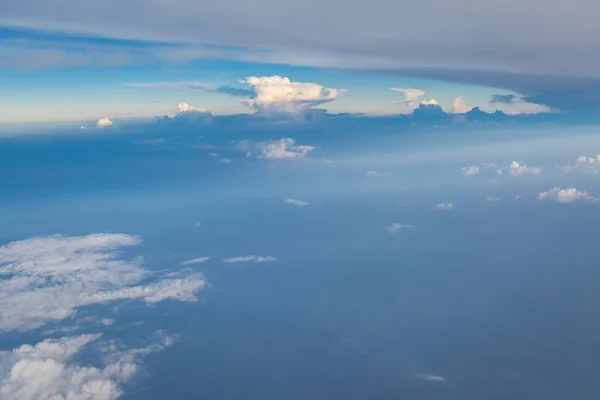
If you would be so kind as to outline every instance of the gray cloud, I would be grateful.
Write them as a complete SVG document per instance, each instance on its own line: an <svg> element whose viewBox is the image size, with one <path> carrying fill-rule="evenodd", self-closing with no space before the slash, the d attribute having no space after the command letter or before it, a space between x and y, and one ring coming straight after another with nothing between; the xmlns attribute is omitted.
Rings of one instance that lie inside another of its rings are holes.
<svg viewBox="0 0 600 400"><path fill-rule="evenodd" d="M497 104L495 103L504 104L512 104L516 98L516 96L512 94L504 94L506 95L498 94L492 94L491 97L490 104Z"/></svg>

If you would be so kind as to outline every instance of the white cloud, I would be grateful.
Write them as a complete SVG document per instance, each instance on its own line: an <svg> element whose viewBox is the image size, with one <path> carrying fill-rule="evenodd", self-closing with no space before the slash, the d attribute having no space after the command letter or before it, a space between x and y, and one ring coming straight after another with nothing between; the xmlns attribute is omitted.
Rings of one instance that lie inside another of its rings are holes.
<svg viewBox="0 0 600 400"><path fill-rule="evenodd" d="M497 168L500 166L497 163L493 162L483 162L479 165L484 168L488 168L493 169L493 168Z"/></svg>
<svg viewBox="0 0 600 400"><path fill-rule="evenodd" d="M219 163L232 163L232 160L228 158L224 158L220 160L219 159Z"/></svg>
<svg viewBox="0 0 600 400"><path fill-rule="evenodd" d="M446 378L440 376L428 374L418 374L420 375L416 375L416 377L430 382L439 382L441 383L446 382Z"/></svg>
<svg viewBox="0 0 600 400"><path fill-rule="evenodd" d="M244 256L234 257L222 260L226 263L238 263L255 262L259 263L270 262L274 262L278 260L274 257L270 256L266 256L248 255L249 256Z"/></svg>
<svg viewBox="0 0 600 400"><path fill-rule="evenodd" d="M113 123L108 117L104 117L104 118L99 119L96 124L97 128L102 128L107 127L113 125Z"/></svg>
<svg viewBox="0 0 600 400"><path fill-rule="evenodd" d="M297 113L302 113L308 109L324 103L332 101L346 91L339 89L326 88L315 83L305 82L292 82L288 77L274 76L262 76L264 77L251 76L239 82L249 85L256 95L245 103L256 111L283 111Z"/></svg>
<svg viewBox="0 0 600 400"><path fill-rule="evenodd" d="M196 258L184 261L179 265L183 266L203 263L210 259L210 257L200 257Z"/></svg>
<svg viewBox="0 0 600 400"><path fill-rule="evenodd" d="M479 173L480 171L480 167L475 165L471 165L473 166L462 167L461 169L461 173L465 176L473 176Z"/></svg>
<svg viewBox="0 0 600 400"><path fill-rule="evenodd" d="M492 202L500 201L500 198L496 197L487 196L485 201Z"/></svg>
<svg viewBox="0 0 600 400"><path fill-rule="evenodd" d="M390 172L386 172L380 173L374 170L370 170L366 172L366 176L371 177L378 177L391 176L391 174Z"/></svg>
<svg viewBox="0 0 600 400"><path fill-rule="evenodd" d="M190 106L188 103L179 103L175 111L176 116L177 115L185 115L197 113L204 114L209 113L209 111L203 108L198 108Z"/></svg>
<svg viewBox="0 0 600 400"><path fill-rule="evenodd" d="M600 200L600 199L591 196L585 191L574 188L570 188L564 189L555 187L545 192L540 192L537 197L540 200L550 200L554 201L558 203L569 203L577 201L596 202Z"/></svg>
<svg viewBox="0 0 600 400"><path fill-rule="evenodd" d="M213 158L215 158L219 157L219 154L217 153L209 153L207 154Z"/></svg>
<svg viewBox="0 0 600 400"><path fill-rule="evenodd" d="M538 167L529 167L525 165L520 164L516 161L514 161L508 166L509 175L514 176L520 176L526 174L537 175L541 173L542 169ZM501 172L498 173L501 174Z"/></svg>
<svg viewBox="0 0 600 400"><path fill-rule="evenodd" d="M303 158L317 148L313 146L303 145L296 145L295 139L287 138L283 138L276 140L272 140L254 143L247 139L241 141L236 144L237 150L245 151L247 156L255 154L257 158L276 159L298 159Z"/></svg>
<svg viewBox="0 0 600 400"><path fill-rule="evenodd" d="M406 108L405 112L412 112L418 105L417 100L421 97L425 95L425 91L419 89L407 88L409 89L395 88L390 88L390 90L400 92L404 98L404 104Z"/></svg>
<svg viewBox="0 0 600 400"><path fill-rule="evenodd" d="M100 338L99 333L54 339L47 339L34 345L24 345L9 351L0 351L0 397L4 400L62 400L113 400L119 398L123 393L120 385L129 381L137 371L137 360L153 352L159 351L173 344L173 338L157 331L159 342L140 349L122 350L115 344L100 343L107 357L95 356L95 366L74 364L73 359L87 346Z"/></svg>
<svg viewBox="0 0 600 400"><path fill-rule="evenodd" d="M300 200L291 198L287 198L283 200L283 203L296 206L301 207L309 205L309 203L305 201Z"/></svg>
<svg viewBox="0 0 600 400"><path fill-rule="evenodd" d="M431 98L432 99L427 99L420 102L420 104L427 105L432 105L436 106L439 105L437 101L435 99Z"/></svg>
<svg viewBox="0 0 600 400"><path fill-rule="evenodd" d="M150 304L167 299L186 301L196 301L194 293L204 287L205 281L201 275L192 273L183 273L176 277L157 276L141 266L139 260L130 261L117 258L121 248L139 245L142 241L139 237L122 234L95 234L75 237L58 236L38 237L10 243L0 247L0 274L7 278L0 280L0 331L23 330L33 329L54 321L62 320L74 314L79 307L123 299L140 299ZM143 280L152 277L159 279L146 284L139 284Z"/></svg>
<svg viewBox="0 0 600 400"><path fill-rule="evenodd" d="M583 173L598 174L600 171L600 154L592 157L581 156L576 160L575 164L571 165L560 166L561 170L566 173L576 172Z"/></svg>
<svg viewBox="0 0 600 400"><path fill-rule="evenodd" d="M454 208L454 204L453 202L449 202L447 203L440 203L436 205L436 209L443 210L451 210Z"/></svg>
<svg viewBox="0 0 600 400"><path fill-rule="evenodd" d="M460 97L456 97L453 101L453 113L462 114L468 112L471 108L467 106L463 99Z"/></svg>
<svg viewBox="0 0 600 400"><path fill-rule="evenodd" d="M413 228L416 226L406 224L394 223L390 226L385 228L384 229L391 233L396 233L402 230Z"/></svg>

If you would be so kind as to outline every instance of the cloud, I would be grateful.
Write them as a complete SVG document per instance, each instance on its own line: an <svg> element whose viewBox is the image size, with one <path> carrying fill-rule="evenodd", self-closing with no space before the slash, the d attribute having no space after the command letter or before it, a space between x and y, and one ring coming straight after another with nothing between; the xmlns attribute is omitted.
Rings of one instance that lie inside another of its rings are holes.
<svg viewBox="0 0 600 400"><path fill-rule="evenodd" d="M490 104L497 104L495 103L504 104L511 104L515 101L516 97L515 95L511 94L503 94L505 95L499 94L492 94L491 97Z"/></svg>
<svg viewBox="0 0 600 400"><path fill-rule="evenodd" d="M456 97L453 101L453 108L452 106L453 113L460 114L466 113L471 110L471 108L467 106L463 99L460 97Z"/></svg>
<svg viewBox="0 0 600 400"><path fill-rule="evenodd" d="M390 226L383 229L387 230L390 233L396 233L402 230L413 228L415 228L415 226L411 225L396 223L394 223Z"/></svg>
<svg viewBox="0 0 600 400"><path fill-rule="evenodd" d="M542 169L538 167L530 167L517 163L519 162L513 161L508 167L509 175L514 176L519 176L527 174L536 175L542 173Z"/></svg>
<svg viewBox="0 0 600 400"><path fill-rule="evenodd" d="M209 83L194 81L190 82L145 82L129 83L125 86L144 88L163 88L187 90L200 90L211 93L220 93L235 96L249 97L254 95L254 91L243 88L238 88L228 85L217 85Z"/></svg>
<svg viewBox="0 0 600 400"><path fill-rule="evenodd" d="M138 370L137 360L173 344L173 338L159 333L156 335L160 341L145 348L121 350L115 344L101 343L106 356L95 355L95 366L74 364L74 360L84 349L88 350L90 344L100 338L100 334L91 334L45 340L34 345L23 345L12 350L0 351L0 398L7 400L36 399L44 400L59 399L79 400L90 399L116 399L124 393L119 386L131 380Z"/></svg>
<svg viewBox="0 0 600 400"><path fill-rule="evenodd" d="M341 89L336 89L326 88L315 83L305 82L292 82L288 77L274 76L264 76L262 77L252 76L240 81L240 82L248 85L253 90L254 94L253 98L247 101L248 106L258 112L281 111L301 114L311 108L334 100L345 91Z"/></svg>
<svg viewBox="0 0 600 400"><path fill-rule="evenodd" d="M209 113L209 111L203 108L198 108L190 106L188 103L179 103L175 111L176 116L177 115L186 115L198 113L201 114L205 114Z"/></svg>
<svg viewBox="0 0 600 400"><path fill-rule="evenodd" d="M108 117L104 117L104 118L99 119L96 124L97 129L98 128L102 128L107 127L113 125L113 123Z"/></svg>
<svg viewBox="0 0 600 400"><path fill-rule="evenodd" d="M223 262L228 263L244 263L253 262L260 263L271 262L275 262L278 260L274 257L270 256L265 256L249 255L247 256L243 256L228 258L223 260Z"/></svg>
<svg viewBox="0 0 600 400"><path fill-rule="evenodd" d="M418 378L431 382L437 382L442 383L446 382L446 378L445 378L441 376L426 374L420 374L415 376Z"/></svg>
<svg viewBox="0 0 600 400"><path fill-rule="evenodd" d="M282 138L277 140L271 140L254 143L247 139L241 141L236 144L236 149L243 151L249 156L256 154L256 158L275 159L298 159L303 158L309 153L317 148L317 147L305 145L296 145L295 139L287 138Z"/></svg>
<svg viewBox="0 0 600 400"><path fill-rule="evenodd" d="M491 202L501 201L500 200L500 198L496 197L494 197L488 196L487 198L486 196L486 201Z"/></svg>
<svg viewBox="0 0 600 400"><path fill-rule="evenodd" d="M453 202L449 202L447 203L440 203L436 205L436 209L441 210L450 210L454 209L454 204Z"/></svg>
<svg viewBox="0 0 600 400"><path fill-rule="evenodd" d="M479 165L484 168L492 168L494 169L499 167L499 165L497 163L493 162L483 162Z"/></svg>
<svg viewBox="0 0 600 400"><path fill-rule="evenodd" d="M564 172L567 173L577 172L582 173L598 174L600 166L600 154L596 154L598 155L592 157L580 156L573 165L567 165L558 167Z"/></svg>
<svg viewBox="0 0 600 400"><path fill-rule="evenodd" d="M291 198L287 198L283 200L283 203L296 206L301 207L309 205L309 203L305 201L300 200Z"/></svg>
<svg viewBox="0 0 600 400"><path fill-rule="evenodd" d="M222 158L224 159L220 159L219 162L220 163L232 163L232 160L228 158Z"/></svg>
<svg viewBox="0 0 600 400"><path fill-rule="evenodd" d="M596 202L600 200L600 199L591 196L585 191L574 188L563 189L561 188L555 187L545 192L541 192L537 195L538 200L550 200L554 201L558 203L569 203L577 201L592 202Z"/></svg>
<svg viewBox="0 0 600 400"><path fill-rule="evenodd" d="M395 88L390 88L390 90L395 91L401 93L405 100L403 104L407 107L407 112L414 110L418 105L417 100L421 97L425 95L425 91L419 89L407 88L409 89Z"/></svg>
<svg viewBox="0 0 600 400"><path fill-rule="evenodd" d="M366 176L371 177L378 177L391 176L391 174L390 172L386 172L380 173L374 170L370 170L366 172Z"/></svg>
<svg viewBox="0 0 600 400"><path fill-rule="evenodd" d="M209 258L211 257L200 257L196 258L184 261L179 265L184 266L195 264L198 264L203 263L211 259Z"/></svg>
<svg viewBox="0 0 600 400"><path fill-rule="evenodd" d="M465 176L473 176L479 173L480 171L480 167L475 165L471 165L473 166L462 167L461 169L461 173Z"/></svg>
<svg viewBox="0 0 600 400"><path fill-rule="evenodd" d="M171 299L183 301L195 301L195 293L206 285L202 275L191 273L182 273L178 276L162 276L144 269L137 260L131 261L118 259L119 249L137 246L142 242L139 237L122 234L94 234L79 237L59 236L36 237L6 244L0 248L0 274L7 278L0 280L0 304L4 304L0 312L0 331L24 331L40 327L48 323L62 320L76 313L78 307L124 299L137 299L150 303ZM151 282L140 283L152 278Z"/></svg>

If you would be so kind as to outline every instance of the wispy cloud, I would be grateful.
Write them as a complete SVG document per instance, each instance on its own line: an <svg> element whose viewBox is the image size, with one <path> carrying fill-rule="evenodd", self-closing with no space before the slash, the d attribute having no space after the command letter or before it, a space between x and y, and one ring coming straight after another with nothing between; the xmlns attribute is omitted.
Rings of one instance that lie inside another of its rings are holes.
<svg viewBox="0 0 600 400"><path fill-rule="evenodd" d="M467 176L472 176L477 175L480 171L480 167L475 165L470 166L462 167L461 170L462 175Z"/></svg>
<svg viewBox="0 0 600 400"><path fill-rule="evenodd" d="M380 177L391 176L391 173L389 172L385 172L381 173L374 170L368 170L365 175L369 177Z"/></svg>
<svg viewBox="0 0 600 400"><path fill-rule="evenodd" d="M586 191L581 190L574 188L570 188L564 189L556 187L544 192L540 192L537 196L538 200L550 200L554 201L558 203L569 203L579 201L594 203L599 201L600 199L589 195Z"/></svg>
<svg viewBox="0 0 600 400"><path fill-rule="evenodd" d="M217 85L209 83L194 81L189 82L147 82L129 83L125 86L144 88L166 88L171 89L194 90L200 90L211 93L220 93L234 96L249 97L254 96L254 91L244 88L239 88L228 85Z"/></svg>
<svg viewBox="0 0 600 400"><path fill-rule="evenodd" d="M445 203L441 203L437 204L435 208L439 210L450 210L454 209L454 202L449 202Z"/></svg>
<svg viewBox="0 0 600 400"><path fill-rule="evenodd" d="M435 382L442 383L446 382L446 378L440 376L428 374L417 374L419 375L415 375L415 377L431 382Z"/></svg>
<svg viewBox="0 0 600 400"><path fill-rule="evenodd" d="M402 230L410 229L411 228L415 228L415 226L406 224L394 223L390 226L385 228L384 229L390 233L396 233Z"/></svg>
<svg viewBox="0 0 600 400"><path fill-rule="evenodd" d="M283 200L283 203L299 207L303 207L309 205L309 203L305 201L300 200L291 198L287 198Z"/></svg>
<svg viewBox="0 0 600 400"><path fill-rule="evenodd" d="M187 273L167 277L154 274L142 267L139 262L118 259L119 249L140 245L141 241L139 237L121 234L96 234L86 236L72 237L60 236L38 237L10 243L0 247L0 274L8 278L0 280L0 304L4 304L0 312L0 331L27 330L40 327L50 322L62 320L74 314L78 307L124 299L138 299L152 304L167 299L186 301L197 300L194 293L204 287L205 281L201 274ZM150 282L140 283L152 277Z"/></svg>
<svg viewBox="0 0 600 400"><path fill-rule="evenodd" d="M254 262L258 263L273 262L277 261L276 257L268 256L246 255L248 256L241 256L224 259L223 262L228 263L245 263Z"/></svg>
<svg viewBox="0 0 600 400"><path fill-rule="evenodd" d="M199 257L197 258L196 258L188 260L181 262L180 266L185 266L194 264L198 264L206 262L210 260L210 257Z"/></svg>
<svg viewBox="0 0 600 400"><path fill-rule="evenodd" d="M247 157L248 156L256 155L257 158L274 159L298 159L303 158L318 147L305 145L297 145L295 140L290 138L282 138L277 140L272 140L255 143L247 139L240 141L235 145L236 149L246 152Z"/></svg>

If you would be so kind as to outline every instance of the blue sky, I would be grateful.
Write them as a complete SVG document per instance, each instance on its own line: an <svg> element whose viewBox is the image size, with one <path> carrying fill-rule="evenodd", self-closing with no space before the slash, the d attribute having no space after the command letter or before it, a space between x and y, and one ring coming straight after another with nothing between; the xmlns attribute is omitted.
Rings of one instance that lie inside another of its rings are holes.
<svg viewBox="0 0 600 400"><path fill-rule="evenodd" d="M524 8L521 1L375 1L342 4L337 0L218 2L203 0L0 1L0 400L328 399L596 400L600 385L596 376L599 312L597 231L600 215L600 139L599 4L583 0L567 4L533 0Z"/></svg>

